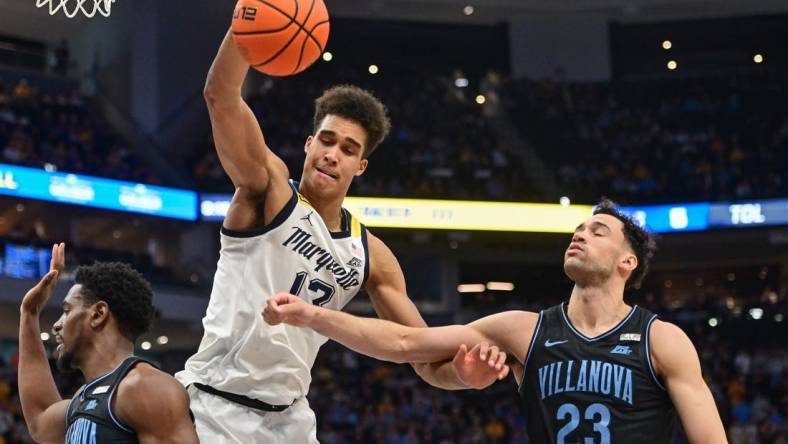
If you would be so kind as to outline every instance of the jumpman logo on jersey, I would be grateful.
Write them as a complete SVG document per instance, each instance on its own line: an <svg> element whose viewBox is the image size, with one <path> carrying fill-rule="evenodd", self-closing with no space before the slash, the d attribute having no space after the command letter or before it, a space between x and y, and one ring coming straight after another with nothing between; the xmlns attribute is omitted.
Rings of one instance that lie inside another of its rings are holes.
<svg viewBox="0 0 788 444"><path fill-rule="evenodd" d="M312 211L307 215L305 216L300 218L300 220L306 220L308 223L309 221L310 226L314 226L313 225L310 218L314 211Z"/></svg>
<svg viewBox="0 0 788 444"><path fill-rule="evenodd" d="M98 404L96 400L92 400L86 405L85 410L87 411L92 410L96 408Z"/></svg>
<svg viewBox="0 0 788 444"><path fill-rule="evenodd" d="M568 342L568 340L558 341L552 341L549 339L547 339L544 344L544 346L548 348L557 345L562 344Z"/></svg>

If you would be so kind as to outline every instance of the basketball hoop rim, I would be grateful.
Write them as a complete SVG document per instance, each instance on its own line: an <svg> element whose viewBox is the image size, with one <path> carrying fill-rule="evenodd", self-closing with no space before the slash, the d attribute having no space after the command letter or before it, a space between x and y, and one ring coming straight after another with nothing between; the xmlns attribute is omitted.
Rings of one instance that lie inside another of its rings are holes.
<svg viewBox="0 0 788 444"><path fill-rule="evenodd" d="M93 0L93 7L85 6L85 3L89 3L92 0L36 0L35 7L42 8L48 5L48 11L50 15L54 15L62 10L63 14L68 18L74 18L80 14L88 18L94 17L97 13L105 17L109 17L111 13L111 6L118 0Z"/></svg>

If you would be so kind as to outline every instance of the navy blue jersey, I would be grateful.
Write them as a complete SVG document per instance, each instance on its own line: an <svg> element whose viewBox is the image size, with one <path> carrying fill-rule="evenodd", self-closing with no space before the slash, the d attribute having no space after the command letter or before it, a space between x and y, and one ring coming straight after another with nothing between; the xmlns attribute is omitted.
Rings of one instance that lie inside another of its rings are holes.
<svg viewBox="0 0 788 444"><path fill-rule="evenodd" d="M117 420L112 409L112 400L121 381L132 368L140 362L150 363L142 358L131 356L123 361L112 371L90 382L71 399L67 411L67 430L65 438L65 444L134 444L138 443L137 434L131 429Z"/></svg>
<svg viewBox="0 0 788 444"><path fill-rule="evenodd" d="M607 332L593 338L586 337L573 327L566 312L564 303L541 312L525 362L524 376L519 391L524 407L528 434L531 442L562 444L576 443L587 444L671 443L676 419L674 407L663 385L656 376L651 364L648 331L656 315L635 305L626 318Z"/></svg>

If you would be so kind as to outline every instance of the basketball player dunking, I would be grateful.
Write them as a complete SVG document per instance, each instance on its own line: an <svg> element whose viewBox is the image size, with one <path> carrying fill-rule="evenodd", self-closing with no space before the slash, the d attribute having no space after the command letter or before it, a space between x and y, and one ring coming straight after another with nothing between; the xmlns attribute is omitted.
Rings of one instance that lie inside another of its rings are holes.
<svg viewBox="0 0 788 444"><path fill-rule="evenodd" d="M411 328L379 320L361 318L304 304L292 295L280 294L269 300L263 314L267 322L307 326L361 353L393 362L427 362L449 358L460 348L460 356L465 352L465 344L489 341L497 344L518 362L512 365L524 407L529 438L533 443L653 443L666 444L672 442L676 409L691 443L726 443L726 436L711 394L703 379L696 351L686 334L673 324L657 320L655 315L640 307L627 305L623 298L625 287L636 285L645 276L654 247L654 238L607 201L603 201L595 210L592 217L578 226L565 253L564 270L575 284L569 301L540 312L510 311L488 316L467 325L432 328ZM457 371L462 379L462 367L457 365Z"/></svg>
<svg viewBox="0 0 788 444"><path fill-rule="evenodd" d="M56 351L57 364L61 371L80 370L87 382L71 400L62 400L55 385L40 337L39 314L51 296L59 275L64 269L64 243L53 246L51 271L25 295L21 305L19 342L20 354L18 378L20 397L24 416L32 437L36 442L49 443L56 442L70 444L197 443L198 439L189 412L189 398L183 387L171 376L159 370L145 360L133 356L134 341L149 328L154 312L151 287L137 271L122 263L100 263L76 269L75 282L63 302L63 314L53 327L54 336L59 344Z"/></svg>
<svg viewBox="0 0 788 444"><path fill-rule="evenodd" d="M207 313L203 320L204 335L199 348L176 377L188 387L199 436L204 443L248 442L300 444L317 442L315 417L306 400L315 356L326 338L314 332L286 325L268 326L257 314L268 297L286 290L312 305L341 310L363 286L380 317L415 327L426 325L406 294L404 276L392 252L341 206L353 178L365 172L369 156L386 136L390 125L384 106L368 92L353 86L333 87L317 99L312 134L305 141L306 156L300 184L290 181L286 165L267 146L259 125L240 93L249 67L227 33L208 75L205 91L216 148L221 162L236 189L221 231L221 251ZM431 383L446 388L461 386L448 363L416 366L416 370ZM494 382L499 372L486 366L486 385Z"/></svg>

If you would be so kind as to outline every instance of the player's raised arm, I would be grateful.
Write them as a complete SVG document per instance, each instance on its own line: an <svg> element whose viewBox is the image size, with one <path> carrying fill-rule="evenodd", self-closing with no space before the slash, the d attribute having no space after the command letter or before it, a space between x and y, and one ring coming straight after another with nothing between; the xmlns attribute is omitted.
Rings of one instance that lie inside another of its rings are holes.
<svg viewBox="0 0 788 444"><path fill-rule="evenodd" d="M267 147L259 123L251 110L241 96L241 90L249 68L232 39L231 32L228 31L214 60L207 77L204 93L211 120L214 141L221 164L237 189L234 201L261 201L260 196L266 199L266 207L271 206L273 214L279 211L291 195L287 182L288 172L285 164ZM235 221L238 215L228 214L228 220L229 228L245 229L248 221Z"/></svg>
<svg viewBox="0 0 788 444"><path fill-rule="evenodd" d="M695 348L685 333L675 325L666 322L655 321L650 330L651 349L657 374L663 379L671 399L676 408L690 442L696 444L726 443L727 439L719 414L712 395L702 377L700 363Z"/></svg>
<svg viewBox="0 0 788 444"><path fill-rule="evenodd" d="M54 381L40 336L39 314L49 299L56 285L58 278L64 267L64 243L53 246L50 272L24 296L20 309L19 347L20 351L19 370L19 391L24 417L32 437L38 442L62 442L66 429L65 416L68 402L61 399Z"/></svg>

